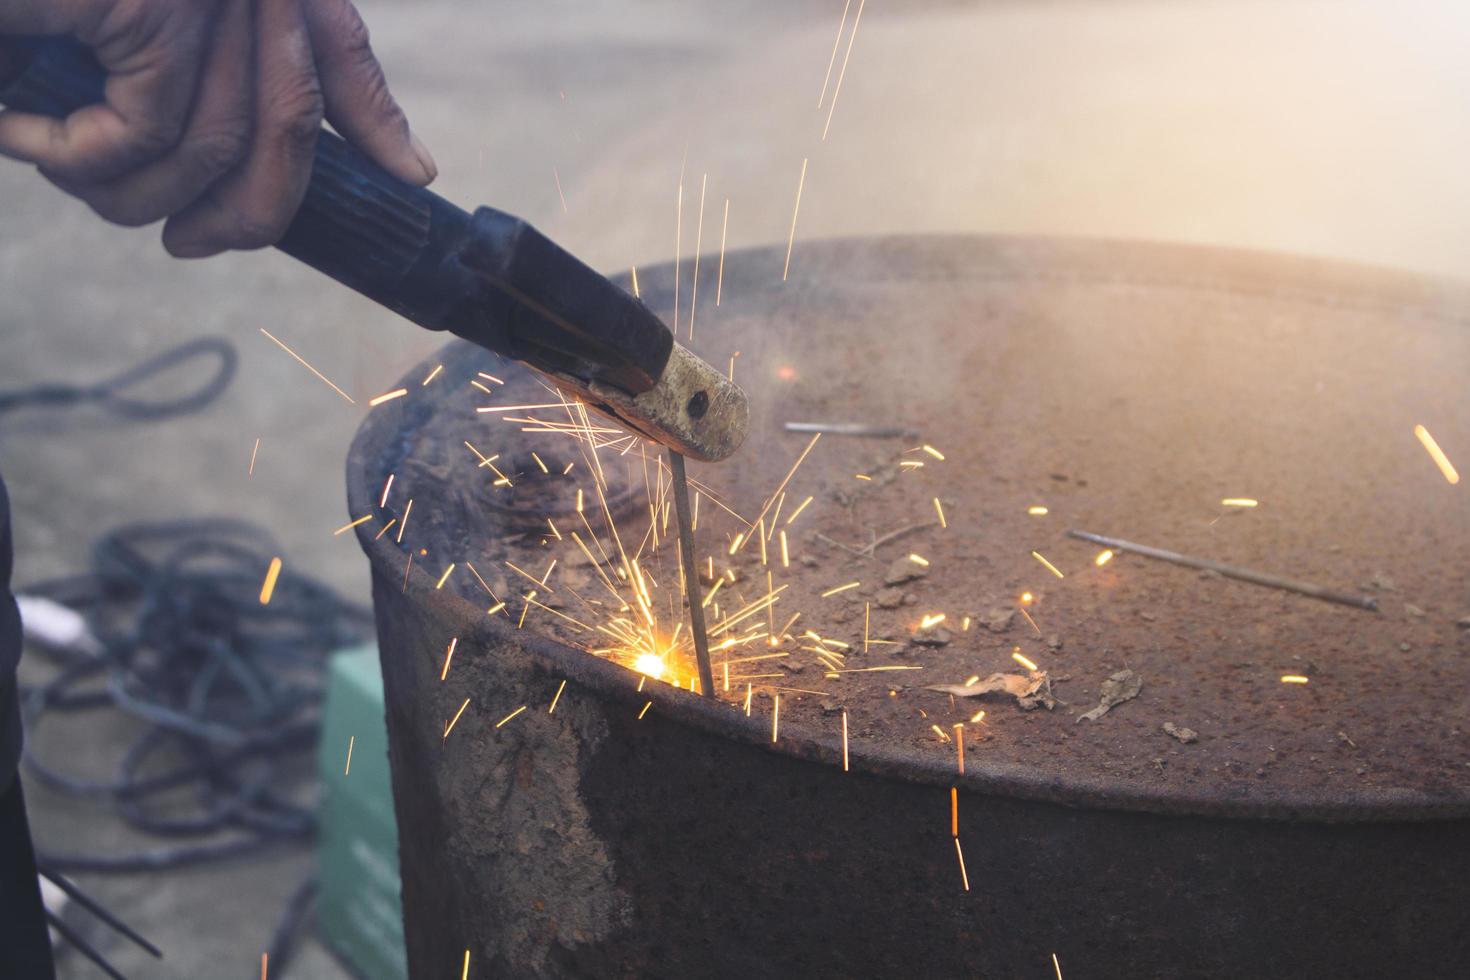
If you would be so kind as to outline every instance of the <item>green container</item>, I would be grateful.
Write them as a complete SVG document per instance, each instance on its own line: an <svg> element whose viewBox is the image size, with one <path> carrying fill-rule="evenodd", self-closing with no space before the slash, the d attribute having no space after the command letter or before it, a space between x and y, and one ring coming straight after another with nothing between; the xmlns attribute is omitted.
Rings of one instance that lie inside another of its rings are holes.
<svg viewBox="0 0 1470 980"><path fill-rule="evenodd" d="M319 839L320 887L316 925L321 936L363 980L406 980L407 974L403 931L398 842L388 759L383 684L375 645L333 654L328 667L328 684L319 752L319 769L323 789Z"/></svg>

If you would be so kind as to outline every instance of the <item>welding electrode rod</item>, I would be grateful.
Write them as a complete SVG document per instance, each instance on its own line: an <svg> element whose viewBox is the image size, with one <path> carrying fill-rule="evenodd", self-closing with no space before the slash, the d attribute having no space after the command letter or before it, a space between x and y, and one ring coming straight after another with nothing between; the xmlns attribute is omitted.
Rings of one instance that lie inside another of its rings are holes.
<svg viewBox="0 0 1470 980"><path fill-rule="evenodd" d="M784 431L796 433L821 433L861 437L882 438L917 438L917 431L909 428L876 426L856 423L785 422Z"/></svg>
<svg viewBox="0 0 1470 980"><path fill-rule="evenodd" d="M1074 529L1067 532L1070 537L1095 543L1120 551L1126 551L1190 567L1216 572L1220 575L1256 584L1294 592L1314 598L1373 611L1378 610L1377 598L1348 593L1267 573L1182 554Z"/></svg>
<svg viewBox="0 0 1470 980"><path fill-rule="evenodd" d="M695 647L702 693L707 697L714 698L715 693L703 607L699 595L699 585L692 530L688 487L683 456L670 448L668 455L673 481L673 489L686 594L689 609L691 630Z"/></svg>

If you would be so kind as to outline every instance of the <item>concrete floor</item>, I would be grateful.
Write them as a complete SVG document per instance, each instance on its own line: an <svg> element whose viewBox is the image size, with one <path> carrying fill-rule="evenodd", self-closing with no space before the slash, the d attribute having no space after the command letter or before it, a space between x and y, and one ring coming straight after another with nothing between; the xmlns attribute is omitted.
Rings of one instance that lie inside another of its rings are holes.
<svg viewBox="0 0 1470 980"><path fill-rule="evenodd" d="M818 99L844 1L693 4L676 0L619 0L597 4L366 0L362 7L402 102L441 166L440 193L464 204L485 201L528 218L595 265L610 270L668 260L674 250L676 190L684 172L683 253L691 252L706 174L704 248L715 248L725 199L730 199L729 248L786 240L803 158L808 164L792 262L800 262L803 238L909 231L1015 232L1181 240L1325 255L1455 276L1470 265L1470 60L1470 13L1453 0L1190 0L898 3L876 0L865 10L827 138ZM352 597L366 598L366 567L350 536L331 537L344 518L342 458L370 397L441 343L273 252L184 264L166 258L152 232L109 228L19 166L0 164L1 389L45 379L92 379L184 338L206 333L231 338L241 350L242 374L223 399L198 416L157 425L119 426L82 411L64 423L8 418L0 428L0 459L16 508L19 584L82 568L94 535L121 521L229 513L272 526L294 567L322 576ZM120 949L116 961L136 977L253 976L281 902L309 860L299 854L163 877L95 878L85 882L168 951L162 968ZM134 843L106 817L29 786L38 838L50 847L124 848ZM42 731L38 745L100 767L124 725ZM258 334L264 326L360 400L354 409ZM291 975L335 978L341 969L312 945ZM255 439L261 442L253 478L245 474ZM95 975L71 960L62 976Z"/></svg>

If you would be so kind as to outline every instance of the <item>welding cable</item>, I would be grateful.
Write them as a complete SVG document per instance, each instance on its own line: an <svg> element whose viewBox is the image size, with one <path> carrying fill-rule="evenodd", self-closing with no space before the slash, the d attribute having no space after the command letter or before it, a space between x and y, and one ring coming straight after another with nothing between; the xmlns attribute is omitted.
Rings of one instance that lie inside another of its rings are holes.
<svg viewBox="0 0 1470 980"><path fill-rule="evenodd" d="M238 355L233 344L220 338L202 337L182 343L119 373L93 384L44 383L27 388L0 391L0 413L29 406L55 408L94 403L124 420L151 421L197 411L216 399L231 382L238 368ZM219 358L215 373L191 392L172 399L151 399L128 393L149 388L160 374L187 362L211 356Z"/></svg>
<svg viewBox="0 0 1470 980"><path fill-rule="evenodd" d="M371 613L304 575L287 571L279 577L269 606L259 602L261 572L280 550L265 531L243 521L208 519L123 526L103 536L95 546L89 574L45 582L22 590L71 607L83 615L93 643L87 648L42 650L61 665L53 679L22 690L22 704L31 734L24 751L27 771L56 791L105 803L126 825L154 836L189 841L121 855L39 852L41 862L54 871L123 872L164 869L235 858L279 845L310 840L316 827L314 810L292 798L318 739L325 659L332 651L361 642L371 635ZM48 716L115 710L142 722L142 733L126 747L110 778L83 778L42 759L37 751L41 724Z"/></svg>

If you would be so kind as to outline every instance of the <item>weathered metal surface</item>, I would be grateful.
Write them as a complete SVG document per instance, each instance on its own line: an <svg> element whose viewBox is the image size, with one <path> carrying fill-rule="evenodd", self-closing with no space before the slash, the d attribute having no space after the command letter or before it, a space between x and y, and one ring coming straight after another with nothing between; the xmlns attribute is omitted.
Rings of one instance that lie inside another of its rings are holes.
<svg viewBox="0 0 1470 980"><path fill-rule="evenodd" d="M464 448L435 433L444 403L438 395L369 416L348 460L352 514L374 513L387 474L419 496L403 546L370 522L357 530L372 563L400 832L409 959L415 976L452 976L468 947L476 969L497 976L1047 976L1055 951L1069 980L1092 976L1451 976L1470 956L1470 790L1450 769L1461 730L1449 716L1440 746L1391 725L1377 751L1425 757L1423 779L1410 764L1364 787L1349 772L1303 773L1287 768L1251 781L1227 765L1214 772L1160 747L1157 780L1116 755L1145 699L1121 706L1095 724L1116 726L1057 752L996 736L957 778L951 755L889 737L854 743L849 774L834 730L796 714L773 745L770 721L656 683L638 693L629 672L529 627L486 615L475 589L434 588L447 560L496 561L498 536L525 532L453 476ZM1028 326L1084 309L1086 291L1157 293L1183 317L1202 296L1243 295L1274 330L1294 327L1280 310L1320 309L1322 319L1347 322L1367 311L1428 321L1438 337L1458 337L1468 305L1456 290L1400 276L1206 250L1008 240L903 239L807 246L794 302L759 283L772 252L729 256L727 270L747 270L745 315L758 323L824 309L832 314L804 325L839 344L835 321L859 320L841 286L882 264L908 274L917 318L942 307L945 293L976 282L1059 283L1058 300L1035 299ZM1218 702L1205 658L1174 657L1208 718L1250 710ZM446 392L490 366L486 355L455 345L444 353ZM949 823L949 786L955 785L970 891L963 890ZM651 269L640 276L657 310L671 271ZM1417 691L1369 691L1396 718ZM753 480L769 489L771 464L741 457ZM447 644L458 641L449 681L439 680ZM1293 733L1287 726L1258 737L1263 751ZM1302 712L1297 726L1324 725L1322 707ZM775 427L770 412L753 420L752 436ZM446 738L445 726L467 696L471 705ZM1419 704L1443 672L1431 664ZM503 727L494 723L522 703L530 707ZM1251 724L1229 737L1253 748Z"/></svg>

